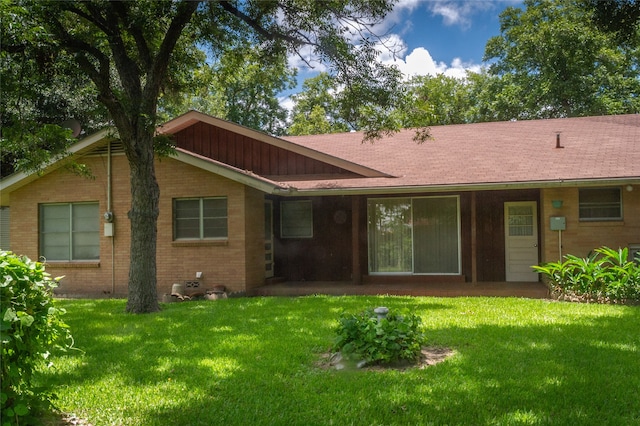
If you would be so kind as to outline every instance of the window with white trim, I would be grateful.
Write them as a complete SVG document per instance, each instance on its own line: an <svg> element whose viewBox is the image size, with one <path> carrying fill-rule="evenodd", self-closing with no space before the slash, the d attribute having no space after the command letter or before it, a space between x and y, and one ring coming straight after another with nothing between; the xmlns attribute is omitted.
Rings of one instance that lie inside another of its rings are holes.
<svg viewBox="0 0 640 426"><path fill-rule="evenodd" d="M70 203L40 204L39 209L39 229L40 255L48 261L61 261L94 260L99 259L100 249L100 236L99 231L100 223L99 204L95 203Z"/></svg>
<svg viewBox="0 0 640 426"><path fill-rule="evenodd" d="M282 201L280 205L281 211L281 238L313 238L313 223L312 204L311 200L297 200L295 201Z"/></svg>
<svg viewBox="0 0 640 426"><path fill-rule="evenodd" d="M174 240L191 240L224 239L228 238L228 222L227 197L203 197L201 198L185 198L173 200L173 210Z"/></svg>
<svg viewBox="0 0 640 426"><path fill-rule="evenodd" d="M582 221L597 221L618 220L622 220L622 193L620 187L603 187L599 188L579 188L579 219Z"/></svg>

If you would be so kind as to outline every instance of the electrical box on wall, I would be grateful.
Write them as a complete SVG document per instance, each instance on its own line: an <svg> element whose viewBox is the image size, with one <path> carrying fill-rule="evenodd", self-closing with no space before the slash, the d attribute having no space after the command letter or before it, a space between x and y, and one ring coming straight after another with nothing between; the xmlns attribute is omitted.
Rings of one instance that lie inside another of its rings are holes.
<svg viewBox="0 0 640 426"><path fill-rule="evenodd" d="M555 217L550 217L550 229L553 231L562 231L566 230L566 218L557 216Z"/></svg>
<svg viewBox="0 0 640 426"><path fill-rule="evenodd" d="M104 223L104 236L109 237L113 237L114 233L114 224L112 223Z"/></svg>

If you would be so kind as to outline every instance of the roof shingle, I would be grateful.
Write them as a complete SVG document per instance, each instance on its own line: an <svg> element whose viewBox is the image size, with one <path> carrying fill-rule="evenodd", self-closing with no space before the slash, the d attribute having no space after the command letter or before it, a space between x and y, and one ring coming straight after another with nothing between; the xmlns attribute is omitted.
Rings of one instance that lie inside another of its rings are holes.
<svg viewBox="0 0 640 426"><path fill-rule="evenodd" d="M432 139L420 144L413 141L414 131L406 130L370 143L362 143L363 133L350 133L287 137L285 140L389 174L391 178L369 178L334 180L317 180L288 182L299 190L339 189L367 189L396 187L437 187L475 185L510 185L518 183L569 182L627 179L640 179L640 114L625 115L451 125L430 127ZM556 148L558 134L561 148Z"/></svg>

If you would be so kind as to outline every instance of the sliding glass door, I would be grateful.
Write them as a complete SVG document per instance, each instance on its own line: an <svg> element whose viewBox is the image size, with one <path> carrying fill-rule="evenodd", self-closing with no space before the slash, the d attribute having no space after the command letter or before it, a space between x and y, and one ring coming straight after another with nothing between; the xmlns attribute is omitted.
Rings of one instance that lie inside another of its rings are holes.
<svg viewBox="0 0 640 426"><path fill-rule="evenodd" d="M460 274L460 233L459 200L457 196L435 197L369 199L368 204L368 236L369 272L373 274Z"/></svg>

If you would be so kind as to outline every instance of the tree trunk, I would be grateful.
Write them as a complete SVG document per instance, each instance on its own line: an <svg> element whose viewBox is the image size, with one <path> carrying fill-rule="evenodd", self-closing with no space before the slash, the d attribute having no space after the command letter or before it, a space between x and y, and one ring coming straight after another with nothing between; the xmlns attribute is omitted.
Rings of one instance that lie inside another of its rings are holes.
<svg viewBox="0 0 640 426"><path fill-rule="evenodd" d="M145 313L154 312L159 310L157 291L156 262L157 222L159 211L159 196L160 192L155 173L153 142L153 135L141 135L133 146L138 149L128 150L127 155L130 167L131 196L131 209L128 214L130 220L131 234L128 299L126 311L132 313Z"/></svg>

